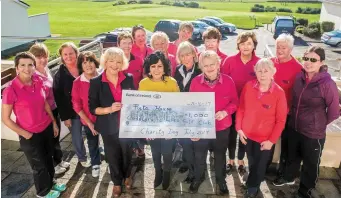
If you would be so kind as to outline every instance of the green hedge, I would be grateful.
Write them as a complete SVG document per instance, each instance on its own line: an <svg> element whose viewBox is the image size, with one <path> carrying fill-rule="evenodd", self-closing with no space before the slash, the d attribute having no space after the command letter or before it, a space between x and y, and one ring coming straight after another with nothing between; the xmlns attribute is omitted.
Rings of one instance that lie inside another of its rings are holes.
<svg viewBox="0 0 341 198"><path fill-rule="evenodd" d="M112 5L114 6L121 5L125 5L127 3L125 1L121 0L116 2Z"/></svg>
<svg viewBox="0 0 341 198"><path fill-rule="evenodd" d="M334 22L328 21L323 21L321 24L322 33L323 32L329 32L334 30L335 26Z"/></svg>
<svg viewBox="0 0 341 198"><path fill-rule="evenodd" d="M307 26L308 26L308 19L302 18L298 18L296 22L300 24L298 25Z"/></svg>
<svg viewBox="0 0 341 198"><path fill-rule="evenodd" d="M196 8L200 8L200 7L199 3L195 2L173 2L175 3L168 1L162 1L158 4L163 5L173 6L180 7Z"/></svg>
<svg viewBox="0 0 341 198"><path fill-rule="evenodd" d="M303 34L303 29L304 31L305 26L301 25L298 25L295 30L296 30L296 32Z"/></svg>
<svg viewBox="0 0 341 198"><path fill-rule="evenodd" d="M309 14L320 14L321 10L320 8L312 8L308 7L304 8L298 7L298 10L297 8L296 13Z"/></svg>

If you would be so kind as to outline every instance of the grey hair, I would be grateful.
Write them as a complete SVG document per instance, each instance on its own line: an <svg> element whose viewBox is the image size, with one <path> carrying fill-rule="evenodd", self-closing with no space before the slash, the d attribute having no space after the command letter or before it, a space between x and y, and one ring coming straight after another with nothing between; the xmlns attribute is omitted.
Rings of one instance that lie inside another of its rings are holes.
<svg viewBox="0 0 341 198"><path fill-rule="evenodd" d="M209 58L214 60L219 66L221 62L221 59L220 58L215 51L209 50L205 50L207 51L202 52L199 57L199 66L201 70L203 67L203 61L205 58Z"/></svg>
<svg viewBox="0 0 341 198"><path fill-rule="evenodd" d="M195 48L190 42L186 41L185 41L181 43L180 43L178 47L176 55L176 59L178 63L181 63L180 59L181 57L181 55L185 54L192 53L194 57L194 62L198 62L198 56L195 50Z"/></svg>
<svg viewBox="0 0 341 198"><path fill-rule="evenodd" d="M275 74L277 70L276 71L276 66L275 68L273 61L272 63L271 59L267 58L262 58L259 60L258 61L254 67L254 71L257 72L257 70L262 69L260 68L265 68L265 67L269 69L273 74Z"/></svg>
<svg viewBox="0 0 341 198"><path fill-rule="evenodd" d="M284 33L283 33L281 34L280 34L276 40L276 45L277 47L277 43L280 42L286 42L288 44L289 48L293 49L294 45L294 37L292 35Z"/></svg>
<svg viewBox="0 0 341 198"><path fill-rule="evenodd" d="M114 59L118 58L122 60L122 66L120 70L122 71L127 69L129 65L128 59L126 57L122 49L115 47L111 47L106 50L105 50L104 54L101 55L100 62L101 68L102 66L105 70L106 69L105 64L108 60L114 58Z"/></svg>
<svg viewBox="0 0 341 198"><path fill-rule="evenodd" d="M169 37L164 32L160 31L157 31L153 33L151 37L150 43L152 48L154 49L152 50L156 50L154 48L154 42L157 40L163 40L168 46L169 41Z"/></svg>

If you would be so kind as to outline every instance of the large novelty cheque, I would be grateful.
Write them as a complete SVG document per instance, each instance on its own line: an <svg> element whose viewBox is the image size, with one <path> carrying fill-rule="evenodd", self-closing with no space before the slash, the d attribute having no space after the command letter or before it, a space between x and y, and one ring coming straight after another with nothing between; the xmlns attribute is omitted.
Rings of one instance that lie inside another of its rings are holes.
<svg viewBox="0 0 341 198"><path fill-rule="evenodd" d="M215 122L215 114L214 93L199 93L193 92L189 93L179 92L149 92L141 91L123 90L122 105L120 120L120 127L119 138L191 138L216 139Z"/></svg>

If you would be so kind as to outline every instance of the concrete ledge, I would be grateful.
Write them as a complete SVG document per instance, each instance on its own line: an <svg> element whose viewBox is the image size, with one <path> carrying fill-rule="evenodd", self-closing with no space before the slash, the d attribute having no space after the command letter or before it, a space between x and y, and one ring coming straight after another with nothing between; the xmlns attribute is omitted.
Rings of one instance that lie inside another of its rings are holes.
<svg viewBox="0 0 341 198"><path fill-rule="evenodd" d="M339 168L341 161L341 157L340 153L341 149L341 118L339 118L327 126L327 131L326 142L325 142L323 151L322 154L320 167L321 166ZM280 138L276 144L273 160L274 163L278 163L280 158L281 140L280 142Z"/></svg>
<svg viewBox="0 0 341 198"><path fill-rule="evenodd" d="M1 139L17 141L19 141L19 136L14 132L6 126L5 125L5 124L1 122ZM61 124L61 131L60 140L62 140L66 135L70 133L68 128L65 126L63 122ZM15 116L12 112L11 118L14 120L17 118Z"/></svg>

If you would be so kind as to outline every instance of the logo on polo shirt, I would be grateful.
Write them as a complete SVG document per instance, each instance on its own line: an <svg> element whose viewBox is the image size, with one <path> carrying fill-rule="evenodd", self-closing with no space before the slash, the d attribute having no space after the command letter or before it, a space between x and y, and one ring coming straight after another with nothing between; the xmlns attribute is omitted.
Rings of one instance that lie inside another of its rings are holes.
<svg viewBox="0 0 341 198"><path fill-rule="evenodd" d="M255 76L256 76L255 72L250 72L249 74L254 77Z"/></svg>
<svg viewBox="0 0 341 198"><path fill-rule="evenodd" d="M285 84L289 84L291 82L288 80L283 80L281 81Z"/></svg>
<svg viewBox="0 0 341 198"><path fill-rule="evenodd" d="M265 104L261 105L266 109L270 109L271 107L271 105Z"/></svg>

